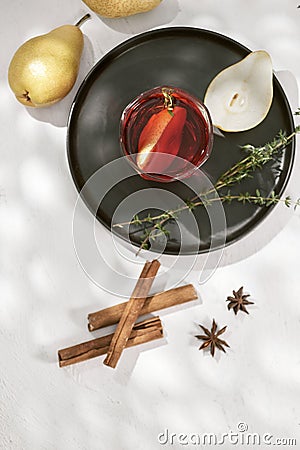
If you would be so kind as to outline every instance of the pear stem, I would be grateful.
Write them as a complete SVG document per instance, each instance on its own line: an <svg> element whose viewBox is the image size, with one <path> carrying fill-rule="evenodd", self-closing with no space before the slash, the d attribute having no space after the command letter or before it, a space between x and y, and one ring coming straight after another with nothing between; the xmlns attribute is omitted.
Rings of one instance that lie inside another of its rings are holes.
<svg viewBox="0 0 300 450"><path fill-rule="evenodd" d="M88 13L82 17L75 25L75 26L79 27L86 21L91 18L91 15Z"/></svg>

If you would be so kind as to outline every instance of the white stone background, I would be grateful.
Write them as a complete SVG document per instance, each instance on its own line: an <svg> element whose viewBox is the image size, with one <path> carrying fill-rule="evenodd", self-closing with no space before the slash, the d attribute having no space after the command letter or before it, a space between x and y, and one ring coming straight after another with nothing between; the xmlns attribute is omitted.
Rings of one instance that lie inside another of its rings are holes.
<svg viewBox="0 0 300 450"><path fill-rule="evenodd" d="M7 84L7 69L14 50L27 39L65 23L73 23L88 10L80 0L54 0L50 3L36 0L2 0L0 20L0 99L1 158L0 171L0 346L0 448L4 450L154 450L162 447L157 440L157 434L166 429L177 433L202 432L225 433L236 429L239 422L247 422L250 432L270 433L278 437L297 438L300 449L300 376L299 213L278 206L256 231L225 252L221 266L206 284L198 287L196 272L185 279L196 284L201 299L192 306L161 314L167 336L163 343L127 350L115 371L103 366L99 358L67 369L58 369L56 353L59 349L91 338L86 326L87 313L115 303L116 297L101 290L90 281L77 261L72 240L72 216L77 195L69 171L66 156L66 122L70 104L81 81L95 62L117 44L135 34L152 28L171 25L190 25L218 31L239 41L252 49L265 49L271 54L275 71L290 71L285 84L292 106L298 105L296 80L300 81L299 47L300 13L296 0L165 0L155 11L126 19L105 20L95 15L82 27L87 38L78 79L73 91L60 103L47 109L30 111L16 102ZM192 336L198 333L197 323L208 325L214 316L220 326L228 324L227 339L231 346L227 354L214 359L198 350L199 342ZM249 316L235 316L226 310L225 297L241 285L250 292L255 303ZM287 193L296 195L300 193L297 160ZM137 266L132 263L126 265L116 257L116 267L136 276ZM106 233L99 224L97 231L105 245ZM164 448L182 448L177 442ZM227 444L224 448L243 448ZM82 211L83 222L89 214Z"/></svg>

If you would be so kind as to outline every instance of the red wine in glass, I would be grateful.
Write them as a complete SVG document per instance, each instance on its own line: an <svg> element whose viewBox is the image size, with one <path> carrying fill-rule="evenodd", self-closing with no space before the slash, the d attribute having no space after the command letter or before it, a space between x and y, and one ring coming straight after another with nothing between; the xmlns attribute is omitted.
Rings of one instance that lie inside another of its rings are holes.
<svg viewBox="0 0 300 450"><path fill-rule="evenodd" d="M131 102L123 111L120 126L120 141L124 153L138 173L144 178L164 182L168 182L189 176L206 161L211 152L213 139L213 130L209 113L205 106L196 98L182 89L162 86L143 93Z"/></svg>

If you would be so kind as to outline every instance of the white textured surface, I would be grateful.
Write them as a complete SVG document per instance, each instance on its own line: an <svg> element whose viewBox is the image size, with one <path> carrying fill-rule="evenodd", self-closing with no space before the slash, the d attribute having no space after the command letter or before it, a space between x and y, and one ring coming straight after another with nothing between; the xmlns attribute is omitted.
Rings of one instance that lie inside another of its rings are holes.
<svg viewBox="0 0 300 450"><path fill-rule="evenodd" d="M33 0L3 0L0 21L1 62L0 66L1 152L0 179L0 343L1 353L0 376L0 448L4 450L158 450L157 434L167 428L174 432L208 432L223 433L234 430L240 421L246 421L250 431L296 438L300 449L300 336L299 255L300 251L299 214L279 208L251 237L225 252L223 266L200 290L200 303L176 313L162 314L167 337L164 343L127 351L116 372L104 367L98 359L62 370L57 367L56 350L90 338L86 328L86 313L116 302L112 295L102 292L88 279L76 260L72 242L71 225L76 194L67 166L65 146L67 110L77 88L61 103L43 111L28 111L16 102L7 85L7 69L13 51L28 38L79 18L87 9L80 0L54 0L50 3ZM158 8L147 15L111 21L94 16L83 28L87 39L77 87L92 64L114 46L131 35L154 27L170 25L189 25L207 28L227 34L253 49L265 49L271 53L276 71L291 70L300 83L299 47L300 11L295 0L253 0L249 2L237 0L165 0ZM228 355L220 355L215 360L197 351L197 321L208 325L212 317L229 328L226 337L231 345ZM239 288L242 283L250 291L256 303L249 316L236 317L226 311L224 300L233 288ZM297 195L299 160L288 191ZM295 86L290 85L292 106L298 106ZM196 281L196 275L190 275L186 281ZM126 268L134 275L136 266Z"/></svg>

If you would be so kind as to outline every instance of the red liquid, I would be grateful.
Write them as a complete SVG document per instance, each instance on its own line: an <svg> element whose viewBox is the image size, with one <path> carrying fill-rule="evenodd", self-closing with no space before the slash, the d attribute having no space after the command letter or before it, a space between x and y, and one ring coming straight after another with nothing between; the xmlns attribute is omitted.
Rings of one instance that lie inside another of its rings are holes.
<svg viewBox="0 0 300 450"><path fill-rule="evenodd" d="M164 88L168 90L172 89L173 109L170 113L165 106L162 88L160 87L144 93L135 100L124 110L121 121L121 143L125 154L129 157L131 162L142 177L162 181L171 181L176 178L183 178L192 174L195 168L203 164L210 154L212 145L212 127L209 115L205 107L196 99L189 94L179 89L173 88ZM160 158L161 154L168 155Z"/></svg>

